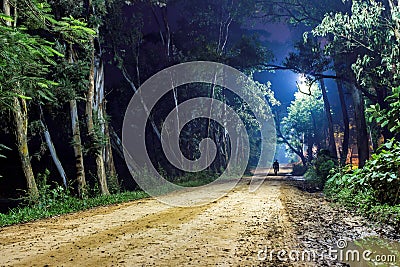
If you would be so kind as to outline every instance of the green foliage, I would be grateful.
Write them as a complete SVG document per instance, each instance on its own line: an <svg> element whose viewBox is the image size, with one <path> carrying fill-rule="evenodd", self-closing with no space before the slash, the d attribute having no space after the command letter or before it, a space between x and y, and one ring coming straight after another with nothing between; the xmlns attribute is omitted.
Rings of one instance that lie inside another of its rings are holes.
<svg viewBox="0 0 400 267"><path fill-rule="evenodd" d="M84 94L88 87L88 82L87 78L89 75L89 67L88 60L84 59L78 59L74 63L70 63L65 60L58 60L57 65L54 69L53 78L57 80L59 84L53 91L55 96L58 101L52 103L53 106L60 107L65 103L71 100L83 98Z"/></svg>
<svg viewBox="0 0 400 267"><path fill-rule="evenodd" d="M6 26L0 25L0 37L1 41L0 46L0 104L2 108L11 108L11 102L14 97L20 97L26 99L35 98L39 100L51 100L53 96L52 89L57 84L52 81L46 79L49 72L49 66L54 63L52 58L59 54L56 50L52 48L53 44L37 36L33 36L27 33L25 28L13 28Z"/></svg>
<svg viewBox="0 0 400 267"><path fill-rule="evenodd" d="M323 18L325 14L345 9L348 1L336 0L271 0L267 1L258 1L257 6L256 13L261 14L271 20L277 22L284 22L296 25L302 24L308 26L313 26L319 23Z"/></svg>
<svg viewBox="0 0 400 267"><path fill-rule="evenodd" d="M26 1L16 2L18 10L20 26L15 27L6 25L4 21L12 21L14 19L1 14L2 22L0 25L0 38L2 41L0 44L0 65L0 108L11 108L11 101L13 97L20 97L28 100L32 99L41 102L55 102L54 90L59 84L48 79L49 75L57 64L55 58L64 56L63 51L58 51L55 47L55 43L51 42L40 36L29 34L33 30L43 30L47 32L47 35L60 36L65 41L69 43L87 43L90 36L96 34L92 29L88 28L85 22L70 17L59 20L54 19L50 5L46 2L40 1Z"/></svg>
<svg viewBox="0 0 400 267"><path fill-rule="evenodd" d="M321 150L318 154L316 159L311 163L313 163L308 169L304 176L307 182L314 186L318 189L322 189L328 179L329 174L332 169L334 169L337 164L337 161L333 159L330 155L329 151L325 150Z"/></svg>
<svg viewBox="0 0 400 267"><path fill-rule="evenodd" d="M373 189L374 195L378 201L384 204L386 203L391 205L400 204L400 143L394 140L391 140L379 149L379 154L372 155L372 159L368 161L364 168L356 175L359 177L358 188L367 187Z"/></svg>
<svg viewBox="0 0 400 267"><path fill-rule="evenodd" d="M48 184L48 180L50 176L50 172L46 169L43 173L39 173L37 176L36 181L39 193L38 196L33 197L28 194L22 198L24 203L29 206L31 205L35 205L39 207L47 207L52 205L52 203L65 201L70 195L69 191L63 187L57 184L56 183L53 189L52 186Z"/></svg>
<svg viewBox="0 0 400 267"><path fill-rule="evenodd" d="M372 155L372 158L366 164L363 169L358 169L354 171L349 171L345 173L341 170L334 175L332 175L327 184L331 187L345 188L349 188L355 191L367 191L374 197L375 201L382 204L395 205L400 204L400 143L394 140L392 140L385 144L379 149L379 153Z"/></svg>
<svg viewBox="0 0 400 267"><path fill-rule="evenodd" d="M51 21L54 25L53 27L54 31L59 32L63 38L63 40L69 43L75 43L84 44L88 42L90 37L96 35L96 31L88 27L88 24L82 20L76 19L72 17L65 17L60 21L52 19Z"/></svg>
<svg viewBox="0 0 400 267"><path fill-rule="evenodd" d="M302 176L306 173L307 169L307 166L305 166L301 164L295 164L293 165L292 174L294 176Z"/></svg>
<svg viewBox="0 0 400 267"><path fill-rule="evenodd" d="M377 193L380 190L387 190L385 189L376 189L367 183L365 178L367 172L372 172L371 167L367 161L365 169L352 170L351 166L339 167L332 170L330 177L325 186L324 191L325 194L329 199L352 209L364 216L375 221L389 224L395 227L396 230L400 230L400 204L393 204L383 203L380 199L381 194Z"/></svg>
<svg viewBox="0 0 400 267"><path fill-rule="evenodd" d="M325 123L323 112L324 112L324 105L320 88L315 84L310 86L303 84L299 84L299 92L296 92L295 99L288 108L288 112L286 117L282 119L281 126L281 132L282 134L280 142L284 137L291 146L297 150L297 153L303 153L303 145L312 146L316 145L319 146L323 141L323 137L321 129ZM312 156L308 157L312 159Z"/></svg>
<svg viewBox="0 0 400 267"><path fill-rule="evenodd" d="M387 8L380 1L370 0L358 0L352 2L352 6L351 13L344 13L326 14L323 22L312 31L316 35L326 37L333 35L333 41L326 48L329 55L335 56L341 54L345 56L351 54L351 58L354 58L352 68L357 79L362 86L369 88L392 87L398 85L400 74L400 57L398 29L397 10L391 8Z"/></svg>
<svg viewBox="0 0 400 267"><path fill-rule="evenodd" d="M187 173L184 175L180 177L178 177L174 179L174 183L175 183L181 186L188 187L195 187L208 184L212 182L218 178L218 175L210 171L203 171L199 173Z"/></svg>
<svg viewBox="0 0 400 267"><path fill-rule="evenodd" d="M107 185L110 193L113 194L121 193L121 187L122 187L118 179L118 175L112 176L108 175L107 178Z"/></svg>
<svg viewBox="0 0 400 267"><path fill-rule="evenodd" d="M247 73L259 72L264 68L263 63L268 60L273 58L272 52L264 46L263 46L259 40L259 36L255 35L249 36L243 35L240 41L234 45L228 53L227 63L228 65L243 71Z"/></svg>
<svg viewBox="0 0 400 267"><path fill-rule="evenodd" d="M0 227L42 219L69 213L86 210L97 207L127 202L148 197L148 195L141 191L126 192L107 196L98 196L93 198L81 199L68 195L64 191L54 190L54 188L49 197L53 197L58 201L46 201L46 205L41 204L37 204L23 207L19 207L11 210L6 214L0 213Z"/></svg>
<svg viewBox="0 0 400 267"><path fill-rule="evenodd" d="M371 105L367 111L370 115L370 123L374 120L382 127L386 127L392 132L398 134L400 133L400 121L399 117L400 111L400 87L392 88L392 94L385 99L389 104L389 109L382 109L379 104Z"/></svg>
<svg viewBox="0 0 400 267"><path fill-rule="evenodd" d="M10 148L2 144L0 144L0 152L3 150L12 150ZM6 156L2 154L0 154L0 158L6 158Z"/></svg>
<svg viewBox="0 0 400 267"><path fill-rule="evenodd" d="M98 113L95 110L93 117L93 130L90 134L89 137L90 141L86 143L84 148L84 152L89 154L91 153L95 155L101 152L101 151L107 144L107 137L104 132L104 125L105 121L99 119Z"/></svg>
<svg viewBox="0 0 400 267"><path fill-rule="evenodd" d="M321 74L327 70L329 66L331 59L324 55L323 46L316 38L311 36L305 35L305 40L297 43L295 47L297 51L295 52L291 52L285 60L284 65L295 72L301 74L306 74L310 76Z"/></svg>

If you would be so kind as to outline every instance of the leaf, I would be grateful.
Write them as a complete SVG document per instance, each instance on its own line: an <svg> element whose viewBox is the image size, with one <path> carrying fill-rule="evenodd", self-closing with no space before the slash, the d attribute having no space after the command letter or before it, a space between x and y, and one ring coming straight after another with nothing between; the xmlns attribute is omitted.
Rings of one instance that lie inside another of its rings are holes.
<svg viewBox="0 0 400 267"><path fill-rule="evenodd" d="M0 145L0 150L4 149L5 150L11 150L9 151L13 150L5 145L1 144Z"/></svg>
<svg viewBox="0 0 400 267"><path fill-rule="evenodd" d="M45 46L44 49L52 55L56 55L60 57L64 57L64 54L61 53L53 48L49 46Z"/></svg>
<svg viewBox="0 0 400 267"><path fill-rule="evenodd" d="M383 145L388 149L391 149L393 147L393 143L391 142L389 142Z"/></svg>
<svg viewBox="0 0 400 267"><path fill-rule="evenodd" d="M8 22L14 22L14 19L10 16L8 16L2 13L0 13L0 19L2 19Z"/></svg>
<svg viewBox="0 0 400 267"><path fill-rule="evenodd" d="M39 86L42 88L49 88L47 84L40 82L37 83L38 85Z"/></svg>
<svg viewBox="0 0 400 267"><path fill-rule="evenodd" d="M32 100L32 98L30 97L18 94L16 95L22 99L28 100Z"/></svg>
<svg viewBox="0 0 400 267"><path fill-rule="evenodd" d="M40 90L39 89L38 93L41 97L49 101L53 101L55 99L52 99L53 95L49 92L47 92L47 94Z"/></svg>

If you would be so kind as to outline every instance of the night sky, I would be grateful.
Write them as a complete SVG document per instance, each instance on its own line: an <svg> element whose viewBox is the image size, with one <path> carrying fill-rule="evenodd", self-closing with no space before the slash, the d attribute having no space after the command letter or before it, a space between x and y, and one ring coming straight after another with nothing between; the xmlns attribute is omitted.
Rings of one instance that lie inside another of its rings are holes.
<svg viewBox="0 0 400 267"><path fill-rule="evenodd" d="M275 59L273 63L278 65L282 65L282 63L285 58L290 52L294 52L294 45L297 41L301 40L303 32L307 29L303 27L292 28L285 24L265 24L259 23L249 27L249 30L256 31L260 36L260 40L273 52ZM294 94L297 90L296 86L296 82L300 76L288 70L286 71L280 71L272 72L264 71L255 74L255 79L263 83L270 81L272 85L272 89L275 93L275 97L280 101L283 107L287 107L294 98Z"/></svg>

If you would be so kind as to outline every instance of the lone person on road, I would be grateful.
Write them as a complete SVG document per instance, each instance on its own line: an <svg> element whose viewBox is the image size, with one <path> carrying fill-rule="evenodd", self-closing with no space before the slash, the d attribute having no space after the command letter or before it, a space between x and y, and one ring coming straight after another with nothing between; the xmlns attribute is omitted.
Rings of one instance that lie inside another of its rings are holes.
<svg viewBox="0 0 400 267"><path fill-rule="evenodd" d="M278 160L275 160L274 164L273 162L273 167L275 175L277 175L279 171L279 164Z"/></svg>

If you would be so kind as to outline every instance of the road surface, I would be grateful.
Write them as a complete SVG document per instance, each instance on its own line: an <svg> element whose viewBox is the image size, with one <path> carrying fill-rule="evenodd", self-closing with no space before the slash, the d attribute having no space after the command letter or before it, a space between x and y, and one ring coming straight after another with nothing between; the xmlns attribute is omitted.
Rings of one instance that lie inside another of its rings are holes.
<svg viewBox="0 0 400 267"><path fill-rule="evenodd" d="M319 194L304 193L288 183L286 176L269 176L260 189L253 193L248 190L249 178L244 178L236 188L227 195L214 202L200 207L186 208L171 207L161 203L154 199L147 199L109 207L104 207L78 213L0 229L0 266L234 266L305 266L342 265L328 258L321 258L302 261L298 259L279 259L273 250L299 250L311 249L320 250L332 246L341 238L355 239L378 234L362 218L354 216L343 210L333 207Z"/></svg>

